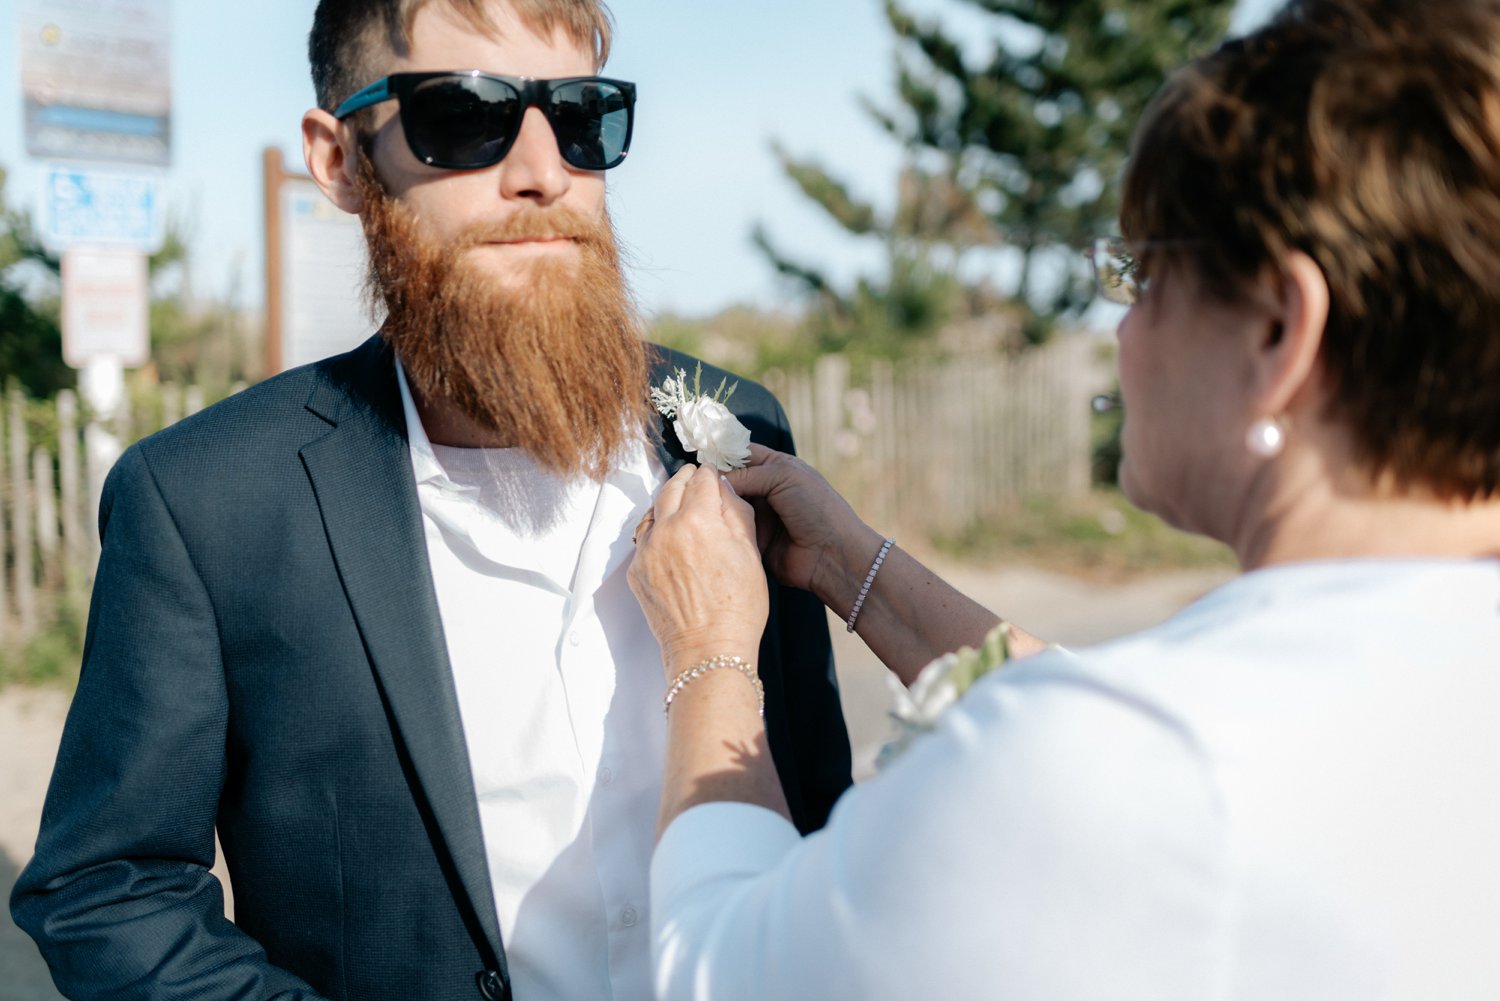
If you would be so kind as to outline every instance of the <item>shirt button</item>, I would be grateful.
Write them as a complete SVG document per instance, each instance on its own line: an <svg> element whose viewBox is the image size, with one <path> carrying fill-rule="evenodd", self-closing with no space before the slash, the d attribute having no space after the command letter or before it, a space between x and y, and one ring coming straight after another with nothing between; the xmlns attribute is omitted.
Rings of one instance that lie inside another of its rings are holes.
<svg viewBox="0 0 1500 1001"><path fill-rule="evenodd" d="M622 925L628 928L635 926L638 922L639 916L636 910L631 907L627 907L622 911L621 918Z"/></svg>
<svg viewBox="0 0 1500 1001"><path fill-rule="evenodd" d="M599 773L599 780L602 785L610 785L614 777L612 770L607 767L602 767Z"/></svg>
<svg viewBox="0 0 1500 1001"><path fill-rule="evenodd" d="M583 640L578 632L574 631L569 634L568 640L570 644L575 647L579 646Z"/></svg>

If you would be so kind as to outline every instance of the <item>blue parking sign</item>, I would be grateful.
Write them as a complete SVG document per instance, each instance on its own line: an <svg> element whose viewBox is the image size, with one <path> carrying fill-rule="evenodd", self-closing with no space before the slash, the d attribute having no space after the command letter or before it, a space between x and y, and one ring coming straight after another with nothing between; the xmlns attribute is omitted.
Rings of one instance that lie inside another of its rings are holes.
<svg viewBox="0 0 1500 1001"><path fill-rule="evenodd" d="M161 180L159 174L151 171L51 165L44 170L41 229L43 244L57 253L79 244L132 247L149 252L159 251L164 239L164 214L161 202Z"/></svg>

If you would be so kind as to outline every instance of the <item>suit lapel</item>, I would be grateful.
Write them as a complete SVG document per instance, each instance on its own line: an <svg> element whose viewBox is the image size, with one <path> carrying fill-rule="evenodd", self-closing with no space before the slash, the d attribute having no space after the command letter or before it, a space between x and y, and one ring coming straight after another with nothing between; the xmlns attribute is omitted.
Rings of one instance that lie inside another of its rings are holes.
<svg viewBox="0 0 1500 1001"><path fill-rule="evenodd" d="M650 441L669 478L691 459L683 448L673 428L673 422L657 414L654 420L652 441ZM650 386L659 387L668 378L677 376L672 361L662 349L652 346L648 348L650 360Z"/></svg>
<svg viewBox="0 0 1500 1001"><path fill-rule="evenodd" d="M391 351L374 338L359 349L328 364L327 379L308 402L307 408L334 426L331 432L301 449L301 455L319 504L333 557L370 659L430 813L480 926L498 961L503 962L503 951L463 729L430 568Z"/></svg>

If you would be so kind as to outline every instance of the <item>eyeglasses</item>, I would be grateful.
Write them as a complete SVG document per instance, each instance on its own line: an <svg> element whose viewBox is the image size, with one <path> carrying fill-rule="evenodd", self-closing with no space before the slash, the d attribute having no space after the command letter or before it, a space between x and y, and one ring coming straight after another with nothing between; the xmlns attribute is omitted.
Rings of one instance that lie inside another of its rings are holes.
<svg viewBox="0 0 1500 1001"><path fill-rule="evenodd" d="M392 74L360 90L339 107L334 116L341 120L359 110L394 98L399 101L400 120L412 153L425 164L446 169L478 169L496 164L505 157L518 137L526 109L540 107L555 134L563 160L581 170L608 170L626 159L632 135L636 91L633 83L596 77L577 77L546 80L498 76L476 70Z"/></svg>
<svg viewBox="0 0 1500 1001"><path fill-rule="evenodd" d="M1097 292L1107 301L1124 305L1134 305L1150 286L1150 277L1143 272L1141 257L1144 251L1173 247L1202 246L1205 241L1198 238L1175 238L1139 241L1128 241L1119 237L1106 237L1094 239L1084 253L1091 259Z"/></svg>
<svg viewBox="0 0 1500 1001"><path fill-rule="evenodd" d="M1145 277L1140 274L1140 261L1131 248L1135 246L1120 238L1098 238L1093 241L1087 251L1092 263L1095 282L1099 294L1108 301L1124 305L1133 305L1145 290Z"/></svg>

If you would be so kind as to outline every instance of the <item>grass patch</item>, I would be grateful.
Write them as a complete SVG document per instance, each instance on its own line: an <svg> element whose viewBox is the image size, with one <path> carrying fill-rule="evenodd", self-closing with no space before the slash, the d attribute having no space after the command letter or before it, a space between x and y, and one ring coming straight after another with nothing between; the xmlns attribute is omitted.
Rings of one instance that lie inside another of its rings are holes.
<svg viewBox="0 0 1500 1001"><path fill-rule="evenodd" d="M1134 507L1117 489L1098 489L1085 497L1065 499L1039 498L1024 503L1002 518L978 520L957 533L936 537L932 542L941 553L964 562L989 565L1018 562L1077 575L1109 579L1149 572L1220 568L1232 569L1237 565L1231 552L1220 543L1173 529L1157 518Z"/></svg>
<svg viewBox="0 0 1500 1001"><path fill-rule="evenodd" d="M0 689L12 685L63 687L70 690L76 686L82 656L87 617L87 599L82 597L71 598L64 596L49 607L39 629L20 648L0 648Z"/></svg>

